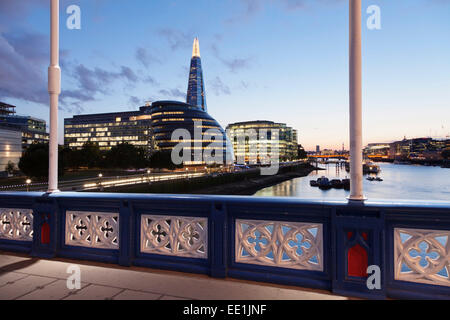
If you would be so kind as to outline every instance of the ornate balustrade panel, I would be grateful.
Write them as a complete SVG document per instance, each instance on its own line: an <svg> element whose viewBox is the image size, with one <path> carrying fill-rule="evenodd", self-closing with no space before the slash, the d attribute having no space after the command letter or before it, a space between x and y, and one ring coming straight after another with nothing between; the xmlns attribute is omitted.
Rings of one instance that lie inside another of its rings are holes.
<svg viewBox="0 0 450 320"><path fill-rule="evenodd" d="M96 212L76 211L66 211L65 245L96 248L103 249L119 249L119 213Z"/></svg>
<svg viewBox="0 0 450 320"><path fill-rule="evenodd" d="M410 229L394 228L394 237L395 247L394 251L395 273L395 279L405 281L429 284L445 286L450 286L450 231L446 231L415 229Z"/></svg>
<svg viewBox="0 0 450 320"><path fill-rule="evenodd" d="M3 239L19 241L33 241L33 215L31 209L22 209L0 208L0 239Z"/></svg>
<svg viewBox="0 0 450 320"><path fill-rule="evenodd" d="M315 223L306 223L271 221L245 220L236 220L236 232L235 256L236 262L294 269L307 270L323 271L323 225Z"/></svg>
<svg viewBox="0 0 450 320"><path fill-rule="evenodd" d="M141 252L173 256L208 259L208 218L193 217L146 215L141 215Z"/></svg>

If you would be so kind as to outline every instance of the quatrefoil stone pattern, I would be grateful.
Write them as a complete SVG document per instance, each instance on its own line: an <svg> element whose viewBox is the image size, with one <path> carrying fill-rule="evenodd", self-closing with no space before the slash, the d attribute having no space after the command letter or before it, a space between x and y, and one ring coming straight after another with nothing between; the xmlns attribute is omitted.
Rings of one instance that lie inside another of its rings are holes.
<svg viewBox="0 0 450 320"><path fill-rule="evenodd" d="M0 239L12 240L19 241L33 241L33 215L31 209L20 209L4 208L0 208Z"/></svg>
<svg viewBox="0 0 450 320"><path fill-rule="evenodd" d="M315 223L306 223L274 221L242 220L236 219L236 236L235 250L236 262L241 263L252 264L293 269L306 270L323 271L323 225Z"/></svg>
<svg viewBox="0 0 450 320"><path fill-rule="evenodd" d="M105 249L119 249L119 213L97 212L75 211L66 211L66 234L65 245Z"/></svg>
<svg viewBox="0 0 450 320"><path fill-rule="evenodd" d="M450 286L450 230L432 230L395 228L394 232L395 250L394 248L395 275L395 279L405 281L445 286Z"/></svg>
<svg viewBox="0 0 450 320"><path fill-rule="evenodd" d="M174 256L207 259L208 255L208 218L172 216L152 215L141 215L141 252L147 253Z"/></svg>

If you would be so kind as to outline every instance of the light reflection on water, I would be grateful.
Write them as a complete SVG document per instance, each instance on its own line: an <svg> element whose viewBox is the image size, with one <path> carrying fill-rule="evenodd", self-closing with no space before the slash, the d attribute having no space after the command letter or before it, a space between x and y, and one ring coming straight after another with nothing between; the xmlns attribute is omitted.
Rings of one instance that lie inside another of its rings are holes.
<svg viewBox="0 0 450 320"><path fill-rule="evenodd" d="M446 168L406 165L401 165L386 163L378 163L382 171L379 175L385 181L379 182L366 180L367 175L364 176L364 193L367 198L372 199L439 200L450 201L450 169ZM330 180L336 178L343 179L350 176L343 168L337 169L335 164L330 164L323 167L327 170L314 171L308 176L287 181L272 187L265 188L257 192L254 196L281 197L296 197L308 199L323 199L332 198L336 199L348 197L349 192L342 189L321 190L310 186L310 180L323 176L327 176Z"/></svg>

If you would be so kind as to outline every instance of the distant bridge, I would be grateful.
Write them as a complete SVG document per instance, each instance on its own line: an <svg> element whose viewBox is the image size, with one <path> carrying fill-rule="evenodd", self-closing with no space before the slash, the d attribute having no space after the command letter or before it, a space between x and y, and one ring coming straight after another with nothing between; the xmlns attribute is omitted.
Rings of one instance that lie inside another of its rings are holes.
<svg viewBox="0 0 450 320"><path fill-rule="evenodd" d="M349 155L344 155L334 154L332 155L309 155L308 158L327 159L349 159ZM386 155L381 154L377 154L375 155L370 155L366 156L367 158L372 159L388 159L390 158Z"/></svg>

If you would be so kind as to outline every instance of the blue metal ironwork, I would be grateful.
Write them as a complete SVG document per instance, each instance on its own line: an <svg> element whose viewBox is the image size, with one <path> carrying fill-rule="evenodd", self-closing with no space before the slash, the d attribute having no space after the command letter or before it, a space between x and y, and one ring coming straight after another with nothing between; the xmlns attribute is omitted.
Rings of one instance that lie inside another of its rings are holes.
<svg viewBox="0 0 450 320"><path fill-rule="evenodd" d="M26 252L33 256L45 258L62 257L114 263L124 266L135 265L186 272L201 273L220 278L228 277L330 290L338 294L376 299L390 298L429 298L450 299L450 286L396 280L394 272L394 229L401 228L450 231L450 202L398 201L368 201L359 206L351 205L346 201L303 200L292 198L266 198L223 196L113 194L91 193L53 193L0 193L0 208L33 209L33 242L0 239L0 250ZM303 270L274 266L236 262L236 219L319 224L323 226L323 271ZM207 218L207 255L206 259L158 254L143 253L140 249L141 233L140 224L142 215ZM119 212L119 249L105 249L67 245L65 241L66 215L67 210L106 212ZM348 250L357 243L366 248L369 265L378 265L381 269L381 290L368 290L366 283L367 277L351 277L347 275L348 261ZM48 223L50 227L49 243L41 243L43 223ZM364 231L366 239L361 238Z"/></svg>

